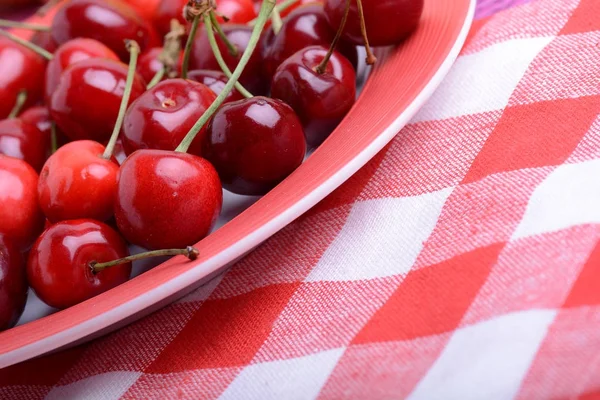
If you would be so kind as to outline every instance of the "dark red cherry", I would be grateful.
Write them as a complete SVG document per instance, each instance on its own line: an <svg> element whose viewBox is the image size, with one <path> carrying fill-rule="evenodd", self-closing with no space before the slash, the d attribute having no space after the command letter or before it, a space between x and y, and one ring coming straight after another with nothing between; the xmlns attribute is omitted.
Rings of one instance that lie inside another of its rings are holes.
<svg viewBox="0 0 600 400"><path fill-rule="evenodd" d="M23 160L33 167L36 171L40 171L50 152L51 143L49 135L43 133L34 125L17 118L4 119L0 121L0 154L17 158Z"/></svg>
<svg viewBox="0 0 600 400"><path fill-rule="evenodd" d="M370 46L385 46L397 44L410 35L418 26L424 7L424 0L362 0L366 30ZM359 16L356 2L351 2L350 10L343 37L347 40L358 45L364 45L364 41L361 33ZM345 11L346 0L325 0L325 12L331 25L335 30L339 26Z"/></svg>
<svg viewBox="0 0 600 400"><path fill-rule="evenodd" d="M188 79L191 80L196 81L203 84L209 88L218 96L222 91L228 80L227 76L222 71L208 70L193 70L188 72ZM240 100L244 98L242 94L234 88L225 98L224 103Z"/></svg>
<svg viewBox="0 0 600 400"><path fill-rule="evenodd" d="M119 61L117 54L103 44L93 39L81 38L77 38L68 41L59 47L54 54L54 58L49 62L46 70L45 89L45 94L46 102L50 102L51 96L56 90L60 81L62 74L67 67L81 61L92 58L104 58Z"/></svg>
<svg viewBox="0 0 600 400"><path fill-rule="evenodd" d="M276 71L271 85L272 97L283 100L295 110L301 120L309 148L315 147L322 143L337 126L355 103L356 91L356 77L354 68L348 60L337 52L333 53L323 73L317 73L316 69L326 56L329 49L318 46L311 46L296 53L281 64Z"/></svg>
<svg viewBox="0 0 600 400"><path fill-rule="evenodd" d="M262 97L256 97L225 104L217 111L209 125L202 153L217 169L224 188L234 193L248 195L261 195L266 193L293 172L302 162L306 152L306 144L300 121L292 109L286 104L279 100Z"/></svg>
<svg viewBox="0 0 600 400"><path fill-rule="evenodd" d="M113 214L113 207L119 167L115 158L109 160L102 157L105 147L99 143L87 140L82 140L68 143L56 151L47 161L41 171L37 188L39 204L48 220L53 223L63 220L90 218L101 221L107 221Z"/></svg>
<svg viewBox="0 0 600 400"><path fill-rule="evenodd" d="M36 126L44 136L47 136L51 141L51 130L52 122L48 108L44 106L35 106L28 109L19 115L19 119L25 122ZM57 142L58 148L68 142L68 138L58 129L56 129Z"/></svg>
<svg viewBox="0 0 600 400"><path fill-rule="evenodd" d="M24 107L29 107L41 99L43 91L44 72L46 65L45 59L23 46L2 37L0 39L0 119L4 119L8 116L15 105L18 94L23 90L27 92L27 100Z"/></svg>
<svg viewBox="0 0 600 400"><path fill-rule="evenodd" d="M217 36L217 42L225 61L229 68L233 71L237 65L239 60L249 41L252 31L251 27L244 25L222 24L222 28L230 42L238 49L238 56L234 57L229 53L227 47L221 39ZM198 34L193 44L190 60L190 69L197 69L220 70L219 66L210 47L206 32L203 28ZM244 70L239 81L248 90L254 94L260 94L265 93L267 85L263 78L262 73L263 68L262 59L259 51L255 51L252 55L248 64Z"/></svg>
<svg viewBox="0 0 600 400"><path fill-rule="evenodd" d="M167 248L181 248L194 244L204 238L214 225L221 210L222 202L222 190L218 175L214 168L207 160L190 154L160 150L138 150L129 156L121 166L115 205L115 217L119 230L129 242L151 250Z"/></svg>
<svg viewBox="0 0 600 400"><path fill-rule="evenodd" d="M270 80L278 66L289 57L303 48L314 45L329 47L335 36L335 31L330 27L323 9L323 5L319 3L304 5L296 9L283 19L283 25L280 32L275 36L272 27L266 29L261 42L261 51L264 64L264 75ZM356 66L358 58L356 47L341 41L338 45L338 51L343 54Z"/></svg>
<svg viewBox="0 0 600 400"><path fill-rule="evenodd" d="M160 1L154 13L153 22L154 26L162 37L163 36L170 32L172 19L177 19L182 25L186 26L187 23L184 17L183 10L189 0L170 0L168 1Z"/></svg>
<svg viewBox="0 0 600 400"><path fill-rule="evenodd" d="M39 207L37 197L37 186L38 176L31 166L24 161L14 158L0 155L0 235L10 240L22 249L28 248L44 227L44 217Z"/></svg>
<svg viewBox="0 0 600 400"><path fill-rule="evenodd" d="M155 47L142 54L139 59L137 66L137 71L139 75L147 82L149 82L153 79L157 72L163 68L163 63L159 60L159 56L164 48L160 47ZM181 67L180 63L179 63L175 72L179 75ZM167 79L166 75L163 79Z"/></svg>
<svg viewBox="0 0 600 400"><path fill-rule="evenodd" d="M54 53L58 47L58 44L53 40L50 31L39 31L34 33L30 39L31 42L51 53Z"/></svg>
<svg viewBox="0 0 600 400"><path fill-rule="evenodd" d="M217 0L217 7L216 11L221 15L227 17L228 22L241 24L249 22L257 17L257 13L254 8L254 4L252 0ZM225 22L222 17L218 17L219 22Z"/></svg>
<svg viewBox="0 0 600 400"><path fill-rule="evenodd" d="M129 255L127 245L121 236L106 224L90 219L80 219L60 222L51 226L40 236L31 249L27 264L27 277L31 287L41 300L52 307L63 309L84 301L128 281L133 265L126 263L111 267L94 274L89 264L94 261L103 262L115 260Z"/></svg>
<svg viewBox="0 0 600 400"><path fill-rule="evenodd" d="M122 130L121 140L126 154L130 154L139 149L151 149L174 150L197 121L217 97L207 86L194 81L179 79L169 79L158 84L141 95L129 108L126 113ZM197 136L190 148L190 153L199 155L202 139L207 129L203 128Z"/></svg>
<svg viewBox="0 0 600 400"><path fill-rule="evenodd" d="M23 312L27 298L28 286L26 278L25 262L19 248L11 242L0 235L0 331L13 327L17 322Z"/></svg>
<svg viewBox="0 0 600 400"><path fill-rule="evenodd" d="M52 118L63 133L73 140L90 139L100 142L108 141L117 118L121 100L124 91L128 66L122 63L111 60L94 58L81 61L66 69L61 78L58 86L51 99L49 107ZM130 103L142 94L145 90L145 82L136 74L133 82Z"/></svg>
<svg viewBox="0 0 600 400"><path fill-rule="evenodd" d="M151 26L145 21L127 4L118 0L68 0L58 11L53 20L51 27L52 38L59 44L63 44L72 39L81 37L95 39L101 42L114 51L123 60L129 60L129 54L124 44L127 39L136 40L142 51L161 44L158 36Z"/></svg>

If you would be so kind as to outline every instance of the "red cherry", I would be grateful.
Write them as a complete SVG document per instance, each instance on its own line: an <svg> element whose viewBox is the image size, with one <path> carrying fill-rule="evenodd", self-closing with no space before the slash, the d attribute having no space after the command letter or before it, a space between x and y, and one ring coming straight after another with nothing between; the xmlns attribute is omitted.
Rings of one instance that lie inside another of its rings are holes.
<svg viewBox="0 0 600 400"><path fill-rule="evenodd" d="M312 45L319 45L328 48L335 36L335 32L328 23L322 4L314 3L297 8L285 18L280 32L276 36L271 27L265 31L261 44L261 50L264 63L264 76L271 78L280 64L299 50ZM356 47L341 41L338 45L338 51L343 54L356 66L358 58Z"/></svg>
<svg viewBox="0 0 600 400"><path fill-rule="evenodd" d="M61 78L58 86L52 97L49 107L52 118L60 129L72 140L89 139L104 142L108 140L113 129L118 113L121 99L124 91L128 67L122 63L111 60L94 58L81 61L66 69ZM142 94L145 90L145 82L136 74L133 84L130 103Z"/></svg>
<svg viewBox="0 0 600 400"><path fill-rule="evenodd" d="M217 7L216 11L221 15L227 17L228 22L241 24L249 22L257 17L257 13L254 8L254 4L252 0L217 0ZM222 17L217 17L218 21L222 23L225 22Z"/></svg>
<svg viewBox="0 0 600 400"><path fill-rule="evenodd" d="M245 25L222 24L222 29L229 40L238 50L238 56L234 57L230 54L224 42L217 36L216 40L219 48L228 67L233 71L237 65L242 53L246 48L252 32L252 28ZM204 29L196 37L193 44L190 60L190 69L197 69L220 70L219 66L210 46L207 35ZM265 92L267 86L262 76L263 67L260 52L255 51L252 55L248 64L242 74L239 81L246 89L255 94L260 94Z"/></svg>
<svg viewBox="0 0 600 400"><path fill-rule="evenodd" d="M188 79L202 83L214 92L218 96L221 92L228 81L227 77L222 71L206 70L193 70L188 72ZM244 98L242 94L234 88L227 96L224 101L224 103L240 100Z"/></svg>
<svg viewBox="0 0 600 400"><path fill-rule="evenodd" d="M63 220L86 218L90 218L101 221L107 221L113 214L113 207L119 167L115 158L108 160L102 157L105 147L99 143L87 140L82 140L69 143L59 149L48 159L41 172L37 188L39 203L45 215L52 223Z"/></svg>
<svg viewBox="0 0 600 400"><path fill-rule="evenodd" d="M28 285L26 279L25 262L17 246L0 236L0 331L13 327L17 322L23 312L27 299Z"/></svg>
<svg viewBox="0 0 600 400"><path fill-rule="evenodd" d="M290 14L292 11L303 5L309 4L312 3L318 3L322 4L322 0L301 0L297 2L290 6L280 13L280 16L283 18ZM283 2L287 0L277 0L277 4L283 3ZM258 4L259 4L260 7L260 1Z"/></svg>
<svg viewBox="0 0 600 400"><path fill-rule="evenodd" d="M190 154L160 150L139 150L130 155L121 166L115 205L115 218L120 231L128 241L148 249L179 248L194 244L205 237L214 225L221 210L222 202L222 190L217 172L209 162L199 157Z"/></svg>
<svg viewBox="0 0 600 400"><path fill-rule="evenodd" d="M306 152L306 144L300 121L292 109L286 104L278 100L262 97L256 97L225 104L217 111L209 125L202 153L216 168L225 188L231 192L247 195L263 195L293 172L302 162Z"/></svg>
<svg viewBox="0 0 600 400"><path fill-rule="evenodd" d="M45 91L46 102L49 102L52 95L56 90L60 81L62 74L67 67L81 61L92 58L104 58L119 61L118 56L110 49L103 44L93 39L81 38L77 38L68 41L59 47L55 53L53 59L49 62L46 70Z"/></svg>
<svg viewBox="0 0 600 400"><path fill-rule="evenodd" d="M385 46L397 44L410 35L417 28L424 6L424 0L395 0L391 1L373 0L362 0L365 23L368 38L370 46ZM356 2L352 2L344 32L344 38L358 45L364 45L364 41L361 33L359 16ZM325 12L331 25L335 30L339 26L345 11L346 0L325 0Z"/></svg>
<svg viewBox="0 0 600 400"><path fill-rule="evenodd" d="M171 30L171 19L177 19L182 25L186 26L187 22L184 17L183 10L189 0L170 0L168 1L160 1L157 8L154 13L153 23L158 32L161 36L165 36Z"/></svg>
<svg viewBox="0 0 600 400"><path fill-rule="evenodd" d="M27 265L27 277L31 287L42 301L55 308L63 309L84 301L128 281L132 269L131 262L108 268L98 273L93 273L89 264L94 261L102 262L115 260L129 255L126 243L119 234L106 224L89 219L80 219L60 222L51 226L40 236L31 249Z"/></svg>
<svg viewBox="0 0 600 400"><path fill-rule="evenodd" d="M0 235L13 242L22 249L27 248L42 230L44 225L44 218L38 204L37 195L37 186L38 176L31 166L24 161L0 155Z"/></svg>
<svg viewBox="0 0 600 400"><path fill-rule="evenodd" d="M141 55L138 61L137 68L136 68L138 73L146 82L150 82L153 79L157 72L163 68L163 63L159 60L159 56L164 48L161 47L156 47L147 51ZM181 68L180 62L176 71L179 76ZM181 56L180 61L181 63Z"/></svg>
<svg viewBox="0 0 600 400"><path fill-rule="evenodd" d="M272 97L283 100L293 108L302 122L309 147L316 147L324 141L340 122L352 107L355 102L356 92L356 76L354 68L349 61L339 53L334 52L328 62L324 74L317 73L316 69L326 56L328 50L320 46L311 46L294 54L278 67L272 82Z"/></svg>
<svg viewBox="0 0 600 400"><path fill-rule="evenodd" d="M58 44L53 40L50 31L38 31L33 34L30 40L32 43L42 48L51 53L54 53L58 47Z"/></svg>
<svg viewBox="0 0 600 400"><path fill-rule="evenodd" d="M126 154L130 154L139 149L151 149L174 150L197 121L217 97L212 90L202 84L192 81L180 79L169 79L158 84L141 95L128 109L124 121L121 139ZM206 130L204 127L194 141L190 149L190 153L199 155L201 143Z"/></svg>
<svg viewBox="0 0 600 400"><path fill-rule="evenodd" d="M36 171L40 171L50 152L51 143L49 135L43 133L34 125L17 118L11 118L0 121L0 154L17 158L23 160L33 167Z"/></svg>
<svg viewBox="0 0 600 400"><path fill-rule="evenodd" d="M151 26L142 19L129 5L117 0L68 0L58 11L53 20L51 27L52 38L59 44L63 44L72 39L80 37L95 39L101 42L111 49L125 61L130 57L124 43L127 39L136 40L143 51L159 44L158 36Z"/></svg>
<svg viewBox="0 0 600 400"><path fill-rule="evenodd" d="M2 0L0 3L0 10L5 10L12 11L17 8L29 7L34 6L40 5L41 1L39 0Z"/></svg>
<svg viewBox="0 0 600 400"><path fill-rule="evenodd" d="M28 109L19 115L19 119L25 122L36 126L41 133L51 141L51 130L52 122L48 108L44 106L35 106ZM67 143L69 139L58 129L56 129L57 143L59 147Z"/></svg>
<svg viewBox="0 0 600 400"><path fill-rule="evenodd" d="M159 4L164 1L158 0L128 0L126 1L144 20L149 20L154 17Z"/></svg>
<svg viewBox="0 0 600 400"><path fill-rule="evenodd" d="M16 102L17 97L20 91L27 91L27 96L25 107L33 105L41 98L42 94L43 85L46 62L43 58L34 52L22 46L2 37L0 43L0 119L6 118L10 113Z"/></svg>

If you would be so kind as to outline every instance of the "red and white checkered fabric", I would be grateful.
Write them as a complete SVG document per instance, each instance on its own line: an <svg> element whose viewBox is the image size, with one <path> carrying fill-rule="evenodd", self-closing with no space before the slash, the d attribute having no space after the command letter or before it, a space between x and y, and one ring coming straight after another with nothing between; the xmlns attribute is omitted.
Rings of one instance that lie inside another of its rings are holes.
<svg viewBox="0 0 600 400"><path fill-rule="evenodd" d="M130 326L89 344L12 367L0 372L0 397L20 399L111 398L140 399L195 398L244 399L497 399L600 398L600 0L536 0L476 22L466 47L444 83L418 116L376 158L327 199L272 238L221 277L183 299Z"/></svg>

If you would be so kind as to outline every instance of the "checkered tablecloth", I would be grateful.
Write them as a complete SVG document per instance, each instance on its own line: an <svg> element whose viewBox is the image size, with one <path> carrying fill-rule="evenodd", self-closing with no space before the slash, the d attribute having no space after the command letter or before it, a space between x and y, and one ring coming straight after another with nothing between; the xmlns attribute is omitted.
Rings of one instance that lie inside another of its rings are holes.
<svg viewBox="0 0 600 400"><path fill-rule="evenodd" d="M371 162L327 199L254 251L225 274L189 296L117 332L93 342L0 371L0 398L29 399L46 398L151 399L184 398L257 399L535 399L600 398L600 0L492 1L481 1L476 21L463 52L444 83L415 119ZM521 4L492 15L508 2Z"/></svg>

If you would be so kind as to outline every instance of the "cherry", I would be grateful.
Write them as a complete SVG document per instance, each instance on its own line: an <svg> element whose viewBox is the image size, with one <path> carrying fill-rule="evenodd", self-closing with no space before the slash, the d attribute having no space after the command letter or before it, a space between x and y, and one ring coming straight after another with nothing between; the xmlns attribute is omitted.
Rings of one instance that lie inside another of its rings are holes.
<svg viewBox="0 0 600 400"><path fill-rule="evenodd" d="M60 129L72 140L89 139L104 142L108 140L118 114L120 101L123 95L127 72L127 65L109 59L88 59L77 63L66 69L52 98L49 107L52 118ZM136 74L134 79L130 101L131 102L141 95L145 90L145 85L142 79Z"/></svg>
<svg viewBox="0 0 600 400"><path fill-rule="evenodd" d="M137 40L142 50L159 45L159 39L153 28L147 23L128 4L115 0L68 0L58 11L53 20L51 27L52 38L59 44L63 44L72 39L80 37L95 39L101 42L111 49L124 60L128 60L128 54L124 46L124 40Z"/></svg>
<svg viewBox="0 0 600 400"><path fill-rule="evenodd" d="M302 162L306 152L306 144L300 121L292 109L282 101L263 97L255 97L225 104L217 111L209 125L203 148L203 155L214 165L218 172L224 187L234 193L248 195L263 195L293 172Z"/></svg>
<svg viewBox="0 0 600 400"><path fill-rule="evenodd" d="M272 85L272 97L283 100L295 110L302 122L307 141L310 148L316 147L324 141L345 116L354 104L356 95L356 76L354 68L348 60L337 52L333 52L323 72L319 73L316 69L323 61L329 51L321 46L311 46L297 52L279 66L273 78Z"/></svg>
<svg viewBox="0 0 600 400"><path fill-rule="evenodd" d="M216 11L221 15L227 17L227 21L220 17L218 19L219 22L225 22L244 24L256 18L257 14L256 10L254 8L254 4L252 0L217 0L217 7Z"/></svg>
<svg viewBox="0 0 600 400"><path fill-rule="evenodd" d="M118 61L118 57L113 51L103 44L94 39L82 38L77 38L68 41L59 47L56 51L53 59L49 62L46 70L45 91L46 102L49 102L52 95L56 90L60 81L62 74L67 67L81 61L92 58L103 58Z"/></svg>
<svg viewBox="0 0 600 400"><path fill-rule="evenodd" d="M0 331L13 327L17 322L23 312L27 298L28 287L26 279L25 264L21 253L18 247L8 240L0 236Z"/></svg>
<svg viewBox="0 0 600 400"><path fill-rule="evenodd" d="M43 229L44 223L44 218L38 204L36 187L37 187L38 176L31 166L24 161L14 158L0 155L0 235L13 242L22 249L26 249Z"/></svg>
<svg viewBox="0 0 600 400"><path fill-rule="evenodd" d="M52 307L63 309L84 301L127 281L131 273L132 263L125 263L94 273L90 264L95 261L100 262L109 261L129 255L126 243L120 235L106 224L89 219L79 219L60 222L51 226L37 239L30 252L27 264L27 277L31 287L41 300Z"/></svg>
<svg viewBox="0 0 600 400"><path fill-rule="evenodd" d="M51 141L52 129L52 122L48 108L44 106L35 106L28 109L19 115L19 119L25 122L36 126L41 133ZM67 143L68 139L60 130L55 129L57 145L59 147Z"/></svg>
<svg viewBox="0 0 600 400"><path fill-rule="evenodd" d="M288 7L280 13L281 17L284 18L297 8L304 5L312 3L318 3L322 4L322 0L300 0ZM281 4L286 0L277 0L277 4Z"/></svg>
<svg viewBox="0 0 600 400"><path fill-rule="evenodd" d="M42 93L46 61L40 56L31 50L8 39L0 38L0 100L0 118L6 118L10 113L16 103L18 95L21 91L25 91L27 95L26 107L33 105L41 98Z"/></svg>
<svg viewBox="0 0 600 400"><path fill-rule="evenodd" d="M183 247L196 243L208 234L216 221L222 207L222 192L218 174L209 162L199 157L184 153L160 150L138 150L129 156L121 166L115 203L115 216L118 228L128 241L148 249L175 248Z"/></svg>
<svg viewBox="0 0 600 400"><path fill-rule="evenodd" d="M188 79L191 80L196 81L203 84L213 91L217 95L219 95L225 86L228 80L224 73L219 71L207 70L193 70L188 73ZM224 103L240 100L244 98L240 92L234 89L226 96Z"/></svg>
<svg viewBox="0 0 600 400"><path fill-rule="evenodd" d="M58 44L53 40L50 31L38 31L33 34L30 40L32 43L42 48L51 53L54 53L58 47Z"/></svg>
<svg viewBox="0 0 600 400"><path fill-rule="evenodd" d="M162 36L166 35L171 29L171 20L174 19L178 20L180 24L185 26L187 23L184 17L183 10L189 0L170 0L168 1L160 1L154 13L153 19L153 23L159 34Z"/></svg>
<svg viewBox="0 0 600 400"><path fill-rule="evenodd" d="M158 84L141 95L129 108L125 116L121 137L125 153L129 155L138 149L151 149L174 150L194 124L212 103L216 97L212 90L200 83L188 80L178 79L169 79ZM192 145L190 150L192 154L200 155L200 148L205 129L203 129Z"/></svg>
<svg viewBox="0 0 600 400"><path fill-rule="evenodd" d="M51 147L51 143L50 136L41 132L36 126L16 118L11 118L0 121L0 154L17 158L23 160L33 167L36 171L40 171L49 154Z"/></svg>
<svg viewBox="0 0 600 400"><path fill-rule="evenodd" d="M362 5L366 30L369 42L373 46L385 46L397 44L413 32L417 28L424 6L424 0L395 0L391 1L373 0L362 0ZM350 8L350 12L344 33L344 38L358 45L365 45L361 30L360 17L358 10L357 3L353 2ZM338 27L343 17L346 0L326 0L324 5L326 15L332 27Z"/></svg>
<svg viewBox="0 0 600 400"><path fill-rule="evenodd" d="M163 47L156 47L149 50L140 56L140 57L137 69L138 74L147 82L150 82L161 69L163 69L163 64L160 60L159 57L163 50ZM179 75L181 71L181 57L179 57L178 63L174 71L175 75ZM163 79L167 78L165 76Z"/></svg>

